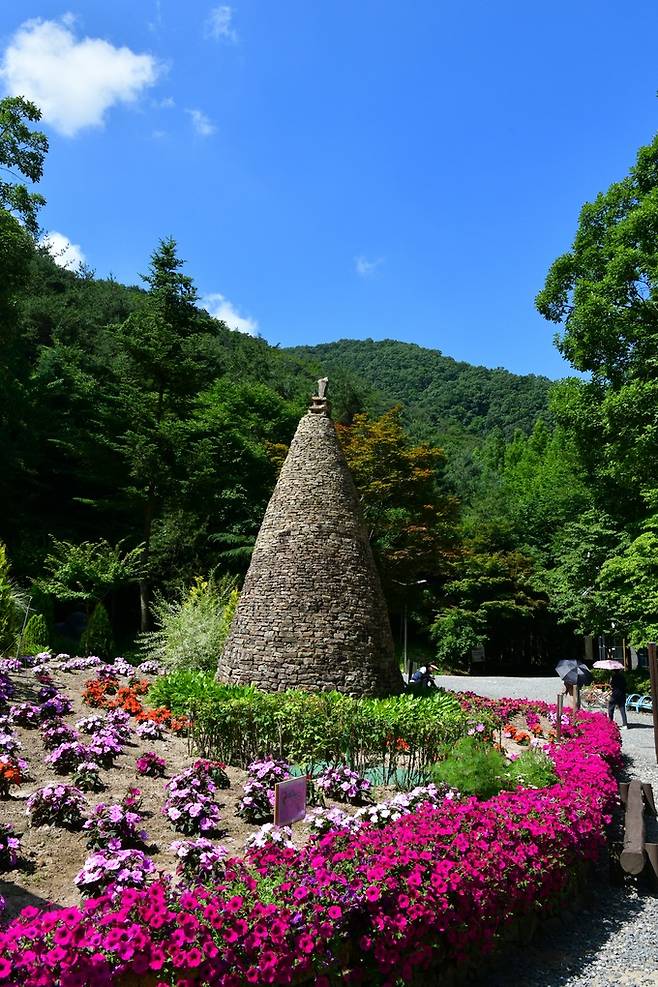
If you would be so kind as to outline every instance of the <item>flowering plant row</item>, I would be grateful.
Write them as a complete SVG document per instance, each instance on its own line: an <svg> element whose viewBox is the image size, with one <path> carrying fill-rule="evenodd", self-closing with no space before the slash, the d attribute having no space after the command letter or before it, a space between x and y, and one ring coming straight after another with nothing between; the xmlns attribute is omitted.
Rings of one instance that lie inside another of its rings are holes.
<svg viewBox="0 0 658 987"><path fill-rule="evenodd" d="M575 864L597 856L617 789L611 767L620 762L618 729L599 714L581 713L565 741L549 749L560 782L543 789L505 791L488 800L443 798L436 805L427 800L379 828L366 824L354 832L338 827L298 850L265 839L243 859L225 859L223 875L215 885L181 891L158 879L146 887L122 888L123 880L145 881L144 867L112 860L118 891L84 903L82 908L41 912L29 907L0 934L0 984L12 977L26 987L81 987L84 983L121 985L122 981L236 987L245 983L314 984L412 981L438 962L458 961L488 947L510 917L520 917L564 891ZM108 865L95 861L88 882L93 884ZM549 712L535 703L514 712ZM513 713L492 708L492 713L505 723ZM179 785L197 792L188 776Z"/></svg>

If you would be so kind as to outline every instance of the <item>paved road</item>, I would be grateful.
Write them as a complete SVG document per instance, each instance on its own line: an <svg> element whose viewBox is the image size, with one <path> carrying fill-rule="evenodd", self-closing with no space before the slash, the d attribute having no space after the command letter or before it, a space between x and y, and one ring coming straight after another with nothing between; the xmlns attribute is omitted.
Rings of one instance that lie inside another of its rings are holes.
<svg viewBox="0 0 658 987"><path fill-rule="evenodd" d="M606 872L593 875L589 896L584 907L566 915L559 928L545 928L530 945L504 953L481 977L469 980L469 987L658 987L658 899L643 884L632 878L621 888L610 887ZM539 678L437 676L437 683L449 689L474 692L490 698L534 698L554 702L560 685L557 677ZM625 760L625 776L650 782L658 795L658 768L656 764L651 717L644 714L628 713L630 730L621 732Z"/></svg>
<svg viewBox="0 0 658 987"><path fill-rule="evenodd" d="M524 678L511 676L435 676L436 684L450 690L459 691L471 691L489 698L525 698L536 699L555 703L558 693L561 689L561 681L557 676ZM652 723L652 717L646 714L639 714L629 711L627 715L630 729L621 733L624 753L637 753L642 760L648 762L647 766L655 771L654 745ZM619 723L619 712L615 713Z"/></svg>

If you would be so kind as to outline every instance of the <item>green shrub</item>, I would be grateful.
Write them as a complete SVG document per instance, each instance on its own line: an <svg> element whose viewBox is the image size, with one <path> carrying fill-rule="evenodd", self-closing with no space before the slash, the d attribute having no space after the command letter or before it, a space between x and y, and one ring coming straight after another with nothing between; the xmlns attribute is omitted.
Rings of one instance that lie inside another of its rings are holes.
<svg viewBox="0 0 658 987"><path fill-rule="evenodd" d="M149 691L149 704L154 707L165 706L177 714L183 714L192 709L197 710L204 704L211 706L229 699L256 692L252 687L226 686L216 681L213 673L196 670L181 669L168 675L156 679Z"/></svg>
<svg viewBox="0 0 658 987"><path fill-rule="evenodd" d="M647 669L641 669L639 668L623 672L625 677L629 694L636 693L643 695L650 694L651 688L650 680ZM592 668L594 684L607 685L610 681L611 671L608 670Z"/></svg>
<svg viewBox="0 0 658 987"><path fill-rule="evenodd" d="M550 757L542 750L530 748L526 750L513 762L508 767L508 787L513 789L519 786L526 788L543 788L551 786L557 782L557 776L555 772L554 764Z"/></svg>
<svg viewBox="0 0 658 987"><path fill-rule="evenodd" d="M438 783L443 782L465 795L476 796L481 799L491 798L507 786L507 761L503 754L488 744L471 735L459 739L454 745L445 759L435 765L432 772L434 780Z"/></svg>
<svg viewBox="0 0 658 987"><path fill-rule="evenodd" d="M50 646L49 634L46 619L42 614L34 614L29 618L19 644L19 650L22 655L35 655L48 650Z"/></svg>
<svg viewBox="0 0 658 987"><path fill-rule="evenodd" d="M139 636L139 647L143 657L161 662L168 670L187 669L215 670L231 624L238 598L235 578L223 577L217 581L212 574L208 580L197 578L191 589L180 591L174 600L166 600L162 595L156 596L152 609L157 629Z"/></svg>
<svg viewBox="0 0 658 987"><path fill-rule="evenodd" d="M208 673L182 670L155 681L148 698L153 705L165 705L177 713L192 712L194 739L204 754L237 766L245 766L252 760L267 753L276 754L307 768L311 773L321 764L344 761L358 771L375 769L383 783L410 784L429 778L429 767L437 760L446 742L452 742L463 733L466 719L458 701L448 693L437 691L421 698L404 695L380 699L355 699L337 692L313 693L292 690L281 693L265 693L251 687L221 685Z"/></svg>
<svg viewBox="0 0 658 987"><path fill-rule="evenodd" d="M10 579L9 562L4 544L0 540L0 655L12 649L15 643L17 634L20 629L20 617L15 590Z"/></svg>
<svg viewBox="0 0 658 987"><path fill-rule="evenodd" d="M83 655L96 655L102 658L112 657L114 653L114 645L110 620L105 607L102 603L97 603L81 639L81 648Z"/></svg>

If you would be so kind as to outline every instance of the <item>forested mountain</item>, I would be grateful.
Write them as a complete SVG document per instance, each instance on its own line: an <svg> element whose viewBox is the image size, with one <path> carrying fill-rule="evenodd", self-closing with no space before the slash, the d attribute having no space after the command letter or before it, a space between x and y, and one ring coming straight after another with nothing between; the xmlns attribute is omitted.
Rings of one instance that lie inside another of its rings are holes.
<svg viewBox="0 0 658 987"><path fill-rule="evenodd" d="M367 403L375 410L398 403L403 405L407 422L416 436L450 445L462 439L483 438L494 431L510 440L518 429L529 435L538 417L547 417L551 381L542 376L513 374L503 369L490 369L455 360L436 350L388 339L380 341L343 339L335 342L313 346L292 348L286 351L302 359L313 362L329 376L338 371L352 373L373 391Z"/></svg>
<svg viewBox="0 0 658 987"><path fill-rule="evenodd" d="M125 641L149 624L154 593L188 593L193 604L205 576L243 574L282 460L318 376L329 376L334 418L355 479L395 625L408 618L427 655L429 648L447 665L467 661L472 648L485 644L489 658L519 668L579 651L576 633L621 631L636 643L657 638L658 492L651 467L656 460L656 238L642 232L654 228L658 140L641 150L631 175L583 210L573 251L557 259L537 300L540 312L562 326L561 351L592 379L558 382L460 363L433 350L391 340L354 340L283 350L229 329L202 308L173 238L157 243L139 288L60 268L37 240L40 197L20 185L0 182L0 651L13 646L16 615L26 599L49 634L80 605ZM0 160L36 183L48 143L23 123L40 119L38 108L19 98L0 101Z"/></svg>

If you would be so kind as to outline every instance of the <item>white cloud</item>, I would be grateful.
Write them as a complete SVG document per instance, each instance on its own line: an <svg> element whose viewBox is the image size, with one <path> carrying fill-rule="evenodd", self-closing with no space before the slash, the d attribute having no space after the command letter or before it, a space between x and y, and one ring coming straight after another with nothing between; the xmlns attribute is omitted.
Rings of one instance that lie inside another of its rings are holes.
<svg viewBox="0 0 658 987"><path fill-rule="evenodd" d="M258 331L258 322L248 317L241 316L226 297L219 293L211 293L204 296L201 300L201 304L213 317L222 321L231 329L251 335L256 335Z"/></svg>
<svg viewBox="0 0 658 987"><path fill-rule="evenodd" d="M364 255L360 255L354 258L356 272L360 277L367 278L372 277L378 270L385 260L382 257L374 260L368 260Z"/></svg>
<svg viewBox="0 0 658 987"><path fill-rule="evenodd" d="M205 113L198 109L188 109L186 111L192 119L192 123L195 130L200 136L206 137L212 135L216 130L215 126Z"/></svg>
<svg viewBox="0 0 658 987"><path fill-rule="evenodd" d="M174 99L171 97L166 97L159 100L154 103L155 108L160 109L169 109L174 108L176 104Z"/></svg>
<svg viewBox="0 0 658 987"><path fill-rule="evenodd" d="M233 14L233 9L227 5L221 5L212 9L205 24L205 35L216 40L225 40L235 44L238 42L238 34L231 25Z"/></svg>
<svg viewBox="0 0 658 987"><path fill-rule="evenodd" d="M156 59L148 54L137 54L127 47L116 47L101 38L77 38L71 29L74 23L69 14L60 21L34 19L24 22L14 34L3 54L0 64L0 76L6 92L11 95L22 95L32 100L41 108L44 120L64 136L73 136L84 127L103 126L105 113L115 104L134 102L145 88L154 84L160 69Z"/></svg>
<svg viewBox="0 0 658 987"><path fill-rule="evenodd" d="M40 240L41 244L46 247L56 263L61 267L74 270L86 261L85 256L80 246L71 242L65 235L56 231L51 231Z"/></svg>

